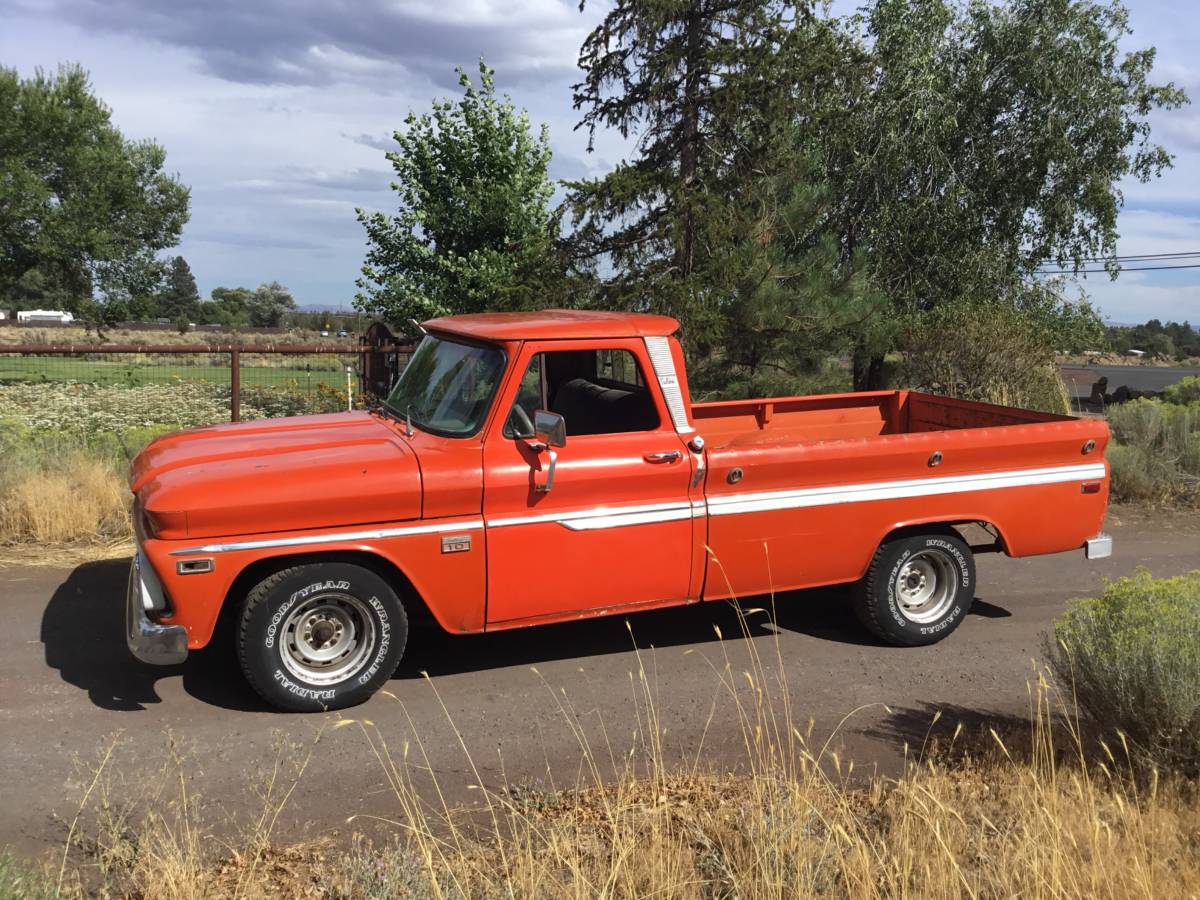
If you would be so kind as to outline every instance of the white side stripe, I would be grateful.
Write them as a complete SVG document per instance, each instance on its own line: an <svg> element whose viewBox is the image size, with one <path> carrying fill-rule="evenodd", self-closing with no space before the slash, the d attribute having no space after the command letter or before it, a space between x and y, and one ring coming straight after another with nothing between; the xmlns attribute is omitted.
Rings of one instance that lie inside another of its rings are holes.
<svg viewBox="0 0 1200 900"><path fill-rule="evenodd" d="M615 517L622 518L630 515L674 511L684 513L677 518L690 518L690 506L687 501L666 503L636 505L617 507L595 507L579 510L563 512L508 517L488 520L486 524L490 528L553 522L565 525L576 520L606 519ZM604 527L592 524L591 528Z"/></svg>
<svg viewBox="0 0 1200 900"><path fill-rule="evenodd" d="M1078 481L1105 477L1104 463L1092 464L885 482L875 482L784 491L718 495L699 500L588 509L494 519L486 522L488 528L553 522L577 532L717 516L967 492ZM446 532L476 530L485 527L482 520L419 524L347 532L211 544L172 551L171 556L210 554L235 551L324 544Z"/></svg>
<svg viewBox="0 0 1200 900"><path fill-rule="evenodd" d="M483 520L469 520L450 523L445 522L348 532L245 541L240 542L211 544L172 551L171 556L210 554L234 551L335 543L349 541L379 539L402 536L482 529Z"/></svg>
<svg viewBox="0 0 1200 900"><path fill-rule="evenodd" d="M1066 482L1105 477L1105 466L1101 463L1082 465L988 473L979 475L955 476L833 486L787 491L717 495L708 497L709 514L714 516L864 502L922 496L929 496Z"/></svg>
<svg viewBox="0 0 1200 900"><path fill-rule="evenodd" d="M573 519L561 522L564 526L573 531L597 530L627 526L684 520L692 518L694 513L687 505L678 509L666 509L656 511L587 517Z"/></svg>

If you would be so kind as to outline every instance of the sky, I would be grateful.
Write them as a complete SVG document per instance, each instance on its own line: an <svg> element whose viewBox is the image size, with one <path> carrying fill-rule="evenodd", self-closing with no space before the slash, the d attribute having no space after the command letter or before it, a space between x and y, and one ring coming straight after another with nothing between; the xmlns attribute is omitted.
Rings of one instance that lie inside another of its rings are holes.
<svg viewBox="0 0 1200 900"><path fill-rule="evenodd" d="M497 72L497 86L550 131L555 179L604 174L629 151L619 135L598 133L592 153L570 102L579 45L604 12L606 3L553 0L157 0L0 0L0 64L27 76L67 61L82 63L127 138L153 138L167 150L167 168L192 188L191 217L177 251L190 262L203 295L215 288L279 280L291 288L302 305L350 306L366 246L354 209L395 209L385 151L409 110L425 111L433 98L458 95L456 65L473 71L481 55ZM1156 139L1175 155L1175 167L1153 183L1124 182L1118 253L1125 255L1200 250L1200 58L1200 17L1188 15L1173 0L1129 0L1133 47L1157 46L1156 78L1185 87L1195 104L1152 117ZM1153 317L1200 323L1200 269L1125 273L1114 283L1104 275L1089 276L1081 285L1111 321L1140 322Z"/></svg>

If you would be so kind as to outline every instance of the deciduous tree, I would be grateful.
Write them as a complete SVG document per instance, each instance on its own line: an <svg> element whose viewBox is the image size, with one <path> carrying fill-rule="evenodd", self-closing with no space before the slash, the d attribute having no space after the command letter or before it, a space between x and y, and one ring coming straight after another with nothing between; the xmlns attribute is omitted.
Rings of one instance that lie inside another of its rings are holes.
<svg viewBox="0 0 1200 900"><path fill-rule="evenodd" d="M153 141L128 141L112 123L109 109L94 95L85 72L77 66L62 66L54 76L39 72L31 79L21 79L15 70L0 68L0 296L18 293L31 272L63 296L63 305L76 310L96 289L105 294L145 296L162 276L156 253L177 243L188 216L189 191L174 176L164 173L165 151Z"/></svg>
<svg viewBox="0 0 1200 900"><path fill-rule="evenodd" d="M394 133L398 148L386 154L395 171L399 210L393 214L357 210L369 243L355 306L399 324L441 315L544 305L560 277L555 267L554 243L558 236L558 221L548 206L554 187L547 174L551 154L546 126L533 133L527 113L518 112L509 98L496 95L493 71L480 61L477 86L462 68L458 70L463 95L458 101L436 101L430 114L409 113L404 129Z"/></svg>
<svg viewBox="0 0 1200 900"><path fill-rule="evenodd" d="M260 285L245 301L250 324L256 327L278 327L283 324L286 314L296 309L296 302L290 290L276 280Z"/></svg>
<svg viewBox="0 0 1200 900"><path fill-rule="evenodd" d="M1125 52L1120 45L1130 33L1127 13L1119 3L1090 0L1015 0L961 4L948 0L874 0L861 15L842 20L847 55L828 89L840 95L811 134L827 160L834 205L831 221L845 255L865 250L876 283L892 301L898 319L942 304L1010 294L1016 281L1030 278L1047 260L1068 266L1115 253L1122 178L1152 179L1171 163L1167 151L1150 139L1149 112L1187 102L1175 86L1150 83L1154 49ZM880 387L882 354L893 345L885 341L861 341L855 362L856 387Z"/></svg>

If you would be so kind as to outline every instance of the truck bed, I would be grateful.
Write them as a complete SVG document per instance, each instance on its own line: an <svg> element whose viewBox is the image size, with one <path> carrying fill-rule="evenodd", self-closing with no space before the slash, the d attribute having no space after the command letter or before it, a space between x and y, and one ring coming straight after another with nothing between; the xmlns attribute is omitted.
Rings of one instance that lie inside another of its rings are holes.
<svg viewBox="0 0 1200 900"><path fill-rule="evenodd" d="M877 545L898 529L927 523L985 523L997 532L1002 549L1014 557L1076 549L1101 530L1107 499L1107 423L904 391L850 394L701 404L692 407L695 427L706 443L705 495L708 514L707 547L715 562L704 591L708 599L853 581L862 576Z"/></svg>
<svg viewBox="0 0 1200 900"><path fill-rule="evenodd" d="M840 440L900 434L1063 421L1072 421L1071 417L970 401L953 399L904 390L719 402L695 404L692 408L695 425L711 448Z"/></svg>

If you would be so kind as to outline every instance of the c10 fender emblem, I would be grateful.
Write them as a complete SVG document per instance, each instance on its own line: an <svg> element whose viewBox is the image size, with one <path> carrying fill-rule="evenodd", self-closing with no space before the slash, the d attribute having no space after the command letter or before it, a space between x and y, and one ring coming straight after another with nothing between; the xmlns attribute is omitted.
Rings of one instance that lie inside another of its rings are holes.
<svg viewBox="0 0 1200 900"><path fill-rule="evenodd" d="M441 538L441 549L442 553L454 553L471 551L472 545L472 537L469 535L450 535Z"/></svg>

